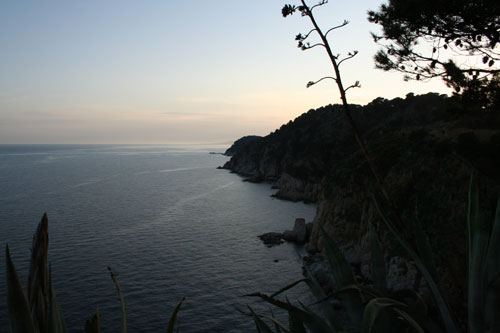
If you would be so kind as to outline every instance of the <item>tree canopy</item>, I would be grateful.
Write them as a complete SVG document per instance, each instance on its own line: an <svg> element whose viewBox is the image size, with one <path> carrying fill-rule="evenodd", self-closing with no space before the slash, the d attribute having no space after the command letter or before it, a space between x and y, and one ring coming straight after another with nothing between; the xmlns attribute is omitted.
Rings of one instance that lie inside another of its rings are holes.
<svg viewBox="0 0 500 333"><path fill-rule="evenodd" d="M405 74L405 79L423 80L440 77L461 96L463 102L482 108L500 108L500 71L498 65L500 61L500 1L496 0L389 0L387 4L381 5L377 11L368 11L369 21L381 25L383 33L379 35L373 34L374 40L382 46L375 56L376 67L385 70L395 70Z"/></svg>

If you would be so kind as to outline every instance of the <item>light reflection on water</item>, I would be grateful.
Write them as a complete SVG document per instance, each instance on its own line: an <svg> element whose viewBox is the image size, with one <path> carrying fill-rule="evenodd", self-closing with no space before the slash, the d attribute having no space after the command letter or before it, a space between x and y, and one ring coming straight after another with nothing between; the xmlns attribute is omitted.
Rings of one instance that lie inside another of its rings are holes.
<svg viewBox="0 0 500 333"><path fill-rule="evenodd" d="M154 332L164 330L175 305L183 297L187 297L178 318L179 329L186 332L222 331L227 332L254 331L253 321L237 312L236 308L245 309L247 303L265 312L269 307L242 295L257 291L272 292L302 277L296 246L286 244L268 249L255 236L264 232L290 230L296 217L312 220L316 207L271 199L269 186L244 183L238 176L215 168L228 159L224 156L211 154L207 150L174 149L164 146L0 146L0 239L3 246L8 243L22 281L26 283L31 237L43 212L47 211L49 216L50 242L49 258L54 273L53 282L68 325L75 332L81 331L85 320L99 307L104 331L118 331L120 327L120 303L106 267L111 264L118 273L126 304L129 331ZM7 329L4 287L0 289L0 332ZM310 300L307 288L302 287L288 294L292 300L297 297ZM0 281L4 281L4 263L0 260Z"/></svg>

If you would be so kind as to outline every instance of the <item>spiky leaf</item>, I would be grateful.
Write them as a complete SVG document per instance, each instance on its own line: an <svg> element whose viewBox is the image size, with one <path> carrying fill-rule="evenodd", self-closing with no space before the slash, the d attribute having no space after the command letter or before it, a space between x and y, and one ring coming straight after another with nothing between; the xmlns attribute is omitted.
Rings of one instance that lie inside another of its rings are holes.
<svg viewBox="0 0 500 333"><path fill-rule="evenodd" d="M355 285L356 281L351 268L339 247L333 239L329 237L327 233L321 228L321 232L325 248L325 251L330 265L337 289L344 289L345 287ZM359 330L363 311L363 306L359 292L356 290L351 289L349 290L345 290L342 294L342 301L346 309L353 330Z"/></svg>
<svg viewBox="0 0 500 333"><path fill-rule="evenodd" d="M250 310L255 322L257 330L258 333L273 333L271 328L256 314L250 306L248 306L249 310Z"/></svg>
<svg viewBox="0 0 500 333"><path fill-rule="evenodd" d="M49 266L49 285L48 314L49 315L48 322L49 332L56 333L66 333L67 331L63 315L59 305L57 301L56 295L52 285L51 269Z"/></svg>
<svg viewBox="0 0 500 333"><path fill-rule="evenodd" d="M306 333L306 331L303 323L299 316L298 317L294 311L289 311L288 313L289 317L289 321L290 333Z"/></svg>
<svg viewBox="0 0 500 333"><path fill-rule="evenodd" d="M100 314L98 308L96 312L89 320L88 318L85 323L85 333L100 333Z"/></svg>
<svg viewBox="0 0 500 333"><path fill-rule="evenodd" d="M313 294L318 300L317 304L321 306L321 308L325 314L329 322L331 327L336 331L341 331L343 328L343 321L330 303L329 304L328 298L324 292L323 289L317 281L312 273L306 264L302 265L305 267L307 279L307 283Z"/></svg>
<svg viewBox="0 0 500 333"><path fill-rule="evenodd" d="M487 327L490 327L492 332L500 331L500 320L498 320L498 315L500 312L500 198L498 202L494 221L490 238L490 243L486 262L487 286L485 310L485 318Z"/></svg>
<svg viewBox="0 0 500 333"><path fill-rule="evenodd" d="M322 238L324 243L327 256L336 284L337 288L342 288L348 285L355 284L355 280L354 275L350 266L343 254L334 240L321 228L321 232Z"/></svg>
<svg viewBox="0 0 500 333"><path fill-rule="evenodd" d="M425 263L427 268L434 279L437 280L438 278L436 271L434 260L434 257L430 243L422 227L421 223L418 222L411 219L409 221L411 231L415 241L419 255Z"/></svg>
<svg viewBox="0 0 500 333"><path fill-rule="evenodd" d="M271 297L275 297L284 292L294 287L300 283L305 282L307 282L307 279L300 279L282 288L276 292L271 295Z"/></svg>
<svg viewBox="0 0 500 333"><path fill-rule="evenodd" d="M286 303L261 293L254 293L245 296L257 297L261 298L267 302L276 306L289 312L293 312L293 315L303 322L312 332L322 332L326 333L331 332L335 332L322 320L318 320L319 317L313 314L303 310L289 303Z"/></svg>
<svg viewBox="0 0 500 333"><path fill-rule="evenodd" d="M44 213L33 237L31 257L28 280L28 298L34 324L38 331L43 332L47 332L48 326L48 307L47 305L48 293L48 221L47 214Z"/></svg>
<svg viewBox="0 0 500 333"><path fill-rule="evenodd" d="M362 325L362 333L370 333L375 326L376 321L383 311L392 308L396 308L398 309L397 313L402 317L418 332L424 332L421 328L412 317L402 310L406 308L406 304L400 302L390 298L375 298L370 301L366 306L363 316Z"/></svg>
<svg viewBox="0 0 500 333"><path fill-rule="evenodd" d="M395 226L387 216L388 216L376 199L374 199L375 205L380 216L384 223L398 242L414 262L426 280L433 295L439 310L447 331L451 333L459 331L450 311L449 307L446 302L439 287L438 282L435 280L425 264L417 253L413 250L411 245L405 239L400 231Z"/></svg>
<svg viewBox="0 0 500 333"><path fill-rule="evenodd" d="M9 323L11 332L16 333L29 333L35 331L30 309L29 306L28 301L25 295L10 255L8 244L6 247L6 273L7 301L9 317Z"/></svg>
<svg viewBox="0 0 500 333"><path fill-rule="evenodd" d="M480 332L484 332L484 308L487 283L486 269L485 265L488 248L489 236L489 226L480 214L478 185L474 176L472 176L470 185L469 196L468 226L467 230L468 248L468 329L469 333Z"/></svg>
<svg viewBox="0 0 500 333"><path fill-rule="evenodd" d="M424 331L420 325L405 311L402 310L398 308L393 308L392 310L394 311L402 318L413 328L414 332L420 333L424 333Z"/></svg>
<svg viewBox="0 0 500 333"><path fill-rule="evenodd" d="M271 314L270 317L270 318L273 322L274 323L275 333L281 333L280 323L278 321L274 316L274 314L271 308L269 309Z"/></svg>
<svg viewBox="0 0 500 333"><path fill-rule="evenodd" d="M165 332L169 333L173 333L174 332L174 328L177 316L178 313L184 300L185 300L185 297L183 297L179 303L177 305L173 313L172 314L168 324L167 331Z"/></svg>
<svg viewBox="0 0 500 333"><path fill-rule="evenodd" d="M372 275L373 283L375 288L382 293L386 293L386 273L384 255L378 238L372 223L369 224L370 227L369 232L371 249L372 269Z"/></svg>

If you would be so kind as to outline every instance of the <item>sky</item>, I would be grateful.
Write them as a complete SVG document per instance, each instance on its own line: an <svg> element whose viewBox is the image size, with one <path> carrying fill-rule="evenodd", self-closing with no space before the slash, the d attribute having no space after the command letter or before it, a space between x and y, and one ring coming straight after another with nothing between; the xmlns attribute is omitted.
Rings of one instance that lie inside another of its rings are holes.
<svg viewBox="0 0 500 333"><path fill-rule="evenodd" d="M325 51L320 46L304 52L297 48L295 35L308 32L311 28L307 19L296 14L285 19L281 16L281 7L288 2L279 0L225 0L143 1L135 0L38 1L1 0L0 5L0 144L136 143L140 144L181 143L228 144L244 135L266 135L310 109L341 102L334 81L326 81L307 89L306 83L333 74ZM360 80L361 88L348 90L349 103L365 104L378 97L403 97L410 92L418 94L429 92L450 93L440 80L425 82L404 82L401 74L384 72L374 68L373 56L379 47L372 40L370 32L379 32L379 26L367 22L367 10L378 8L383 0L331 1L315 11L318 22L324 30L348 20L350 25L329 34L329 39L336 53L343 54L355 50L360 51L356 57L342 65L341 71L345 86Z"/></svg>

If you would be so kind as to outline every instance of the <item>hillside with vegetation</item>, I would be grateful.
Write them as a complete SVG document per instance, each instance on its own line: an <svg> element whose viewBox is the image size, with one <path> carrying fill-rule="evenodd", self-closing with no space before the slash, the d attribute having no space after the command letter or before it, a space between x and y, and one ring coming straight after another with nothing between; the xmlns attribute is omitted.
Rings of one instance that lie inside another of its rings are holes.
<svg viewBox="0 0 500 333"><path fill-rule="evenodd" d="M241 138L237 140L232 144L230 148L227 149L224 153L224 155L228 156L232 156L234 155L243 149L249 144L261 138L260 136L253 135L249 135Z"/></svg>
<svg viewBox="0 0 500 333"><path fill-rule="evenodd" d="M500 116L496 113L462 115L453 106L453 100L443 95L430 93L418 96L409 95L391 100L378 98L365 106L352 105L352 113L388 189L403 219L418 222L427 236L435 256L436 265L453 306L458 313L463 312L466 292L466 250L465 227L467 211L467 194L471 173L477 169L481 193L481 202L485 218L491 219L497 198L500 194L500 171L497 167L500 161ZM385 249L385 257L388 264L388 287L396 290L416 287L425 295L430 295L415 267L382 223L372 197L378 193L378 187L338 105L330 105L316 110L310 110L272 133L250 144L228 161L224 167L254 180L271 182L277 190L276 196L286 199L316 201L318 206L311 239L306 248L313 253L323 249L322 228L335 239L360 278L369 281L371 277L371 257L369 237L369 223L374 224Z"/></svg>

